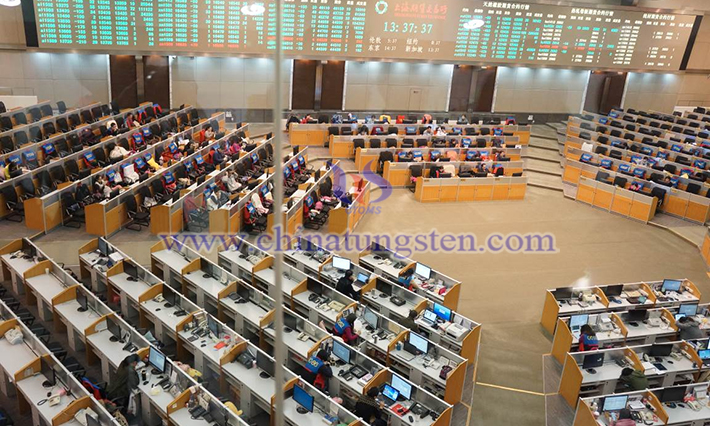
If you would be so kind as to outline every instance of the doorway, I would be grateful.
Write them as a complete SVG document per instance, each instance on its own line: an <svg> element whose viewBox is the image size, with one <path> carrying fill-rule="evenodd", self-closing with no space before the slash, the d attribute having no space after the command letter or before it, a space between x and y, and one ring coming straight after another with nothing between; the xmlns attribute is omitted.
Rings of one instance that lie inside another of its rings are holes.
<svg viewBox="0 0 710 426"><path fill-rule="evenodd" d="M584 110L589 112L601 114L608 114L611 109L620 107L622 103L627 74L626 72L616 72L594 71L590 74L584 106Z"/></svg>

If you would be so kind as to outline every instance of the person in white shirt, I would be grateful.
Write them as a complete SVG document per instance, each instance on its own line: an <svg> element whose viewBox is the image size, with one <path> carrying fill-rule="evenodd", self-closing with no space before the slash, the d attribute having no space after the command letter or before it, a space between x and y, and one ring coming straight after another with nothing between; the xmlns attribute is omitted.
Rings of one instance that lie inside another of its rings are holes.
<svg viewBox="0 0 710 426"><path fill-rule="evenodd" d="M439 127L436 129L435 136L445 136L448 134L440 127Z"/></svg>
<svg viewBox="0 0 710 426"><path fill-rule="evenodd" d="M128 151L119 144L116 144L109 154L109 158L112 160L116 160L125 158L129 153Z"/></svg>

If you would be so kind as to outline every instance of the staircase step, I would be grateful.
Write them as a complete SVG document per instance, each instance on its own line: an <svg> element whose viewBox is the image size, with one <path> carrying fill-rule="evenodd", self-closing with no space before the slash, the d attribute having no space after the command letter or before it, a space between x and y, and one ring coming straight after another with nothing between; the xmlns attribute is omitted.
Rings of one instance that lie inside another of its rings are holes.
<svg viewBox="0 0 710 426"><path fill-rule="evenodd" d="M563 186L561 178L556 176L548 175L550 174L541 173L531 170L526 170L525 173L528 179L528 185L559 191L563 191Z"/></svg>
<svg viewBox="0 0 710 426"><path fill-rule="evenodd" d="M527 158L537 159L542 161L546 161L558 163L560 162L560 156L558 148L555 145L554 149L542 148L531 146L527 148L525 156Z"/></svg>
<svg viewBox="0 0 710 426"><path fill-rule="evenodd" d="M561 177L562 175L562 170L559 161L553 162L546 160L541 160L534 158L524 158L525 164L525 169L528 170L549 175Z"/></svg>

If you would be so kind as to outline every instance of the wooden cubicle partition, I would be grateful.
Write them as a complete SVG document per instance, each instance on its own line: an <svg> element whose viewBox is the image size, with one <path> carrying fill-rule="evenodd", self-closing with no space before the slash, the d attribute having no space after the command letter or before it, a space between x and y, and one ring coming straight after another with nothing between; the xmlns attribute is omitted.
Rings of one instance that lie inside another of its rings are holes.
<svg viewBox="0 0 710 426"><path fill-rule="evenodd" d="M560 364L563 364L566 356L570 349L574 340L572 333L566 322L558 318L556 329L553 340L553 344L551 354Z"/></svg>
<svg viewBox="0 0 710 426"><path fill-rule="evenodd" d="M600 426L592 410L586 401L581 401L577 406L573 426Z"/></svg>
<svg viewBox="0 0 710 426"><path fill-rule="evenodd" d="M348 208L340 207L334 209L330 211L328 225L328 232L334 234L342 234L352 232L359 223L362 218L368 213L370 197L371 185L369 181L362 190L357 195L354 199L352 204Z"/></svg>
<svg viewBox="0 0 710 426"><path fill-rule="evenodd" d="M524 199L527 186L527 177L521 177L451 178L431 178L419 177L416 182L415 193L415 199L420 202L451 202L519 200Z"/></svg>
<svg viewBox="0 0 710 426"><path fill-rule="evenodd" d="M79 410L90 408L93 406L92 398L87 395L74 400L70 402L64 410L52 418L52 426L59 426L74 421L74 417Z"/></svg>
<svg viewBox="0 0 710 426"><path fill-rule="evenodd" d="M580 176L579 179L576 200L595 207L646 223L652 219L655 215L658 202L657 198L645 194L632 191L612 185L594 180L585 176Z"/></svg>
<svg viewBox="0 0 710 426"><path fill-rule="evenodd" d="M706 229L706 230L702 246L700 250L701 254L701 256L703 259L706 265L706 267L710 267L710 228Z"/></svg>

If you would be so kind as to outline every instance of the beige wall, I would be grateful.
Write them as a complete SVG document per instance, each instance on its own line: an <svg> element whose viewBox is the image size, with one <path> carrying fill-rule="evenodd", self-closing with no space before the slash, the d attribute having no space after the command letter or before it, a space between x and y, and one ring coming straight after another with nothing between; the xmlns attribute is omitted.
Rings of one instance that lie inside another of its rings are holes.
<svg viewBox="0 0 710 426"><path fill-rule="evenodd" d="M494 111L499 112L561 113L580 113L589 76L589 71L581 70L542 68L510 67L498 67L494 103Z"/></svg>
<svg viewBox="0 0 710 426"><path fill-rule="evenodd" d="M419 64L413 63L361 62L347 61L346 69L345 110L351 110L400 111L404 110L417 111L445 111L448 107L448 98L453 65L444 65L423 63Z"/></svg>
<svg viewBox="0 0 710 426"><path fill-rule="evenodd" d="M185 57L181 56L171 60L172 84L172 105L189 104L202 108L269 109L273 107L275 89L274 84L273 60L264 58ZM285 61L283 73L283 100L285 108L289 106L291 73L291 61Z"/></svg>
<svg viewBox="0 0 710 426"><path fill-rule="evenodd" d="M624 108L630 108L660 111L668 113L672 112L675 105L687 106L710 105L710 86L707 74L691 73L666 74L656 73L628 73L626 96L624 102Z"/></svg>
<svg viewBox="0 0 710 426"><path fill-rule="evenodd" d="M25 38L22 12L20 7L14 7L0 6L0 47L25 47Z"/></svg>
<svg viewBox="0 0 710 426"><path fill-rule="evenodd" d="M54 102L62 100L69 106L79 106L94 102L109 102L108 66L107 55L94 54L90 55L78 54L31 52L6 50L0 52L0 88L10 88L4 92L14 95L36 95L39 100L49 100Z"/></svg>

